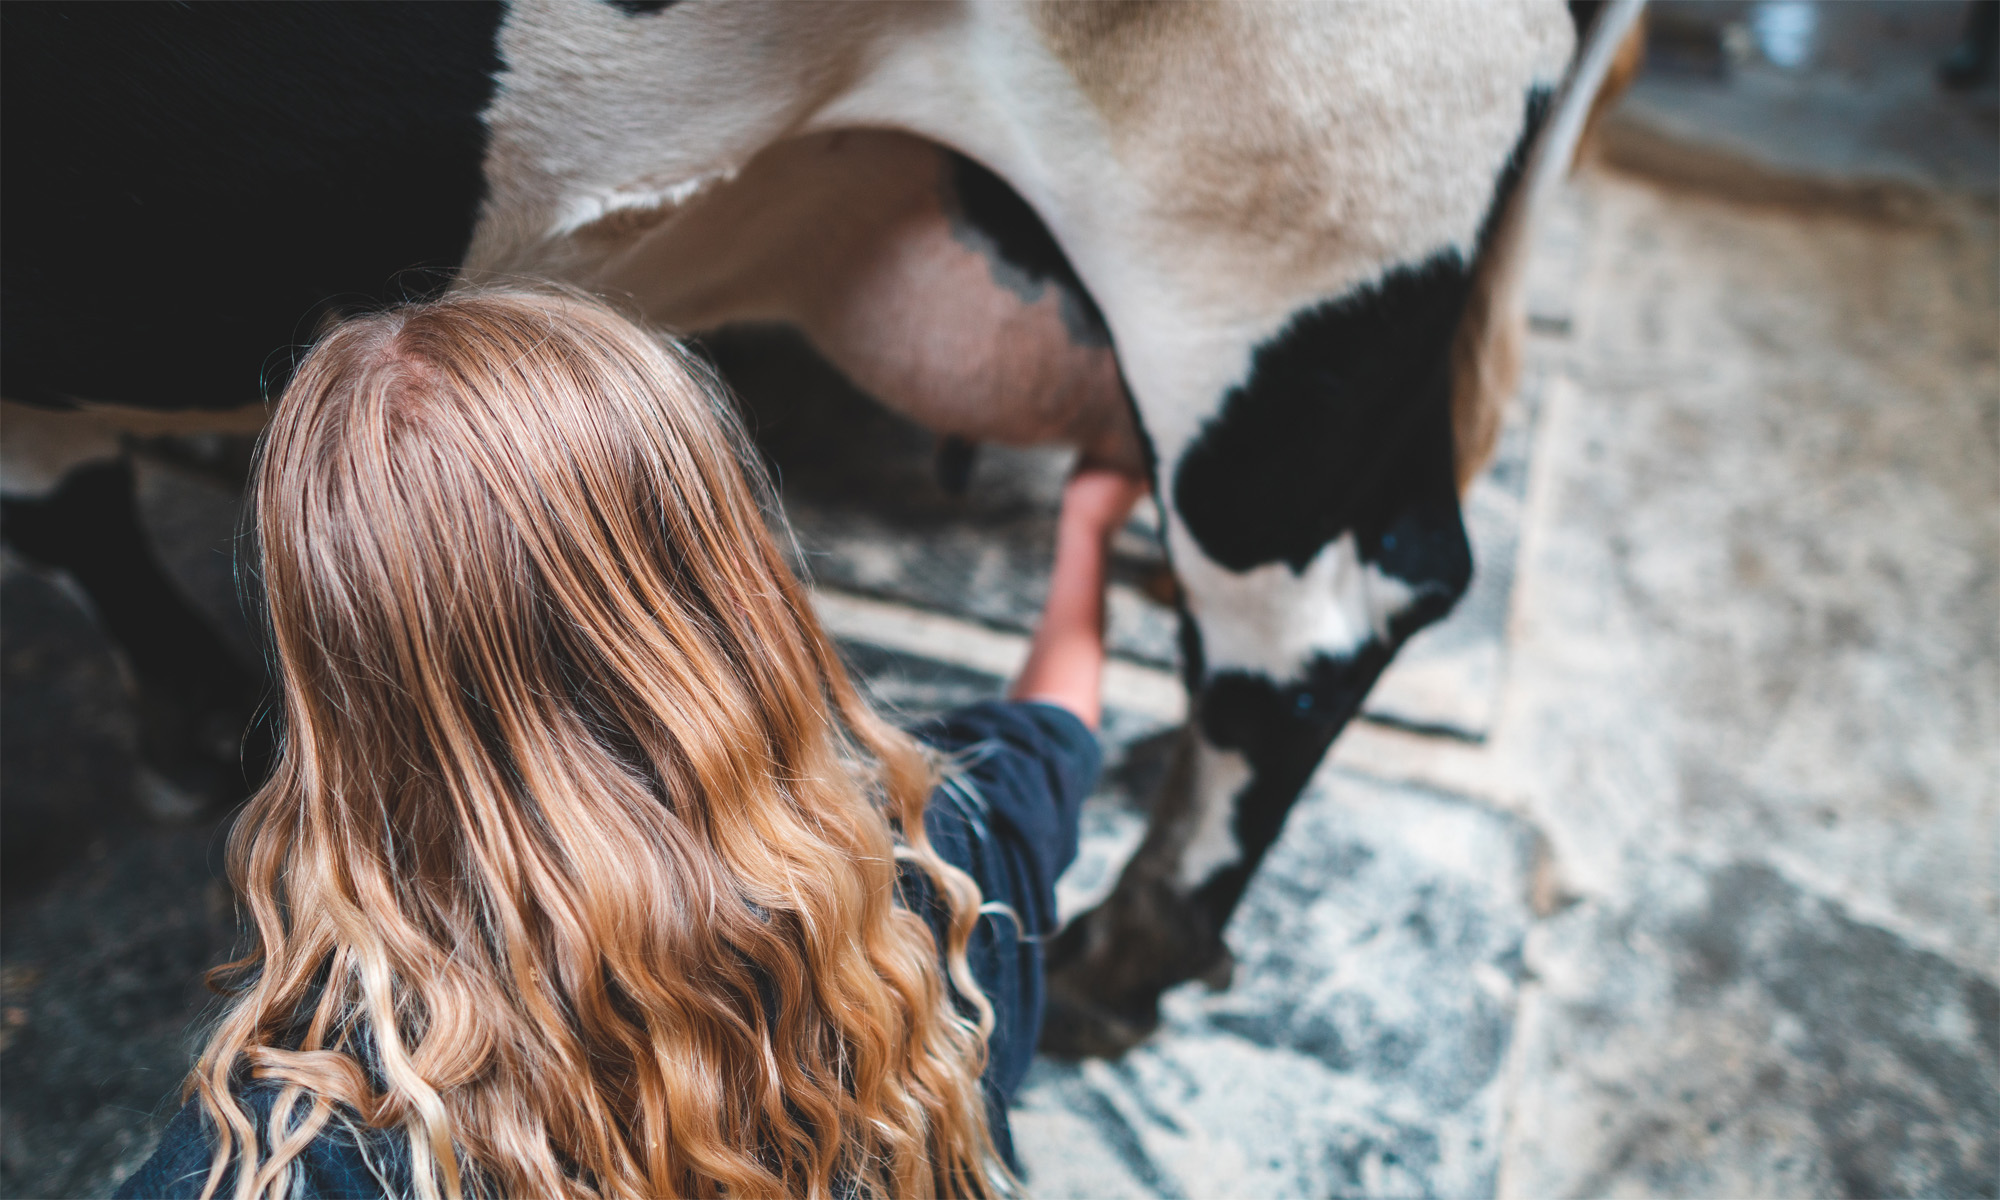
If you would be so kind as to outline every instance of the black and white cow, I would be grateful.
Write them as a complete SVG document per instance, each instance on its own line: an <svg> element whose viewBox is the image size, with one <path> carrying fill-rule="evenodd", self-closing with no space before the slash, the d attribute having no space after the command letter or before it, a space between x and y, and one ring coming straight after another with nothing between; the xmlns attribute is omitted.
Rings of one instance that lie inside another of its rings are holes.
<svg viewBox="0 0 2000 1200"><path fill-rule="evenodd" d="M408 5L43 5L0 5L0 208L6 539L17 551L73 572L131 658L145 701L148 763L181 788L215 787L219 761L202 743L241 728L253 682L176 598L139 539L119 431L257 424L267 395L325 312L461 280L548 274L626 298L655 321L693 331L740 319L788 319L861 386L936 430L975 441L1064 442L1152 477L1182 598L1184 667L1193 713L1149 835L1112 896L1053 945L1051 1041L1070 1051L1115 1051L1151 1029L1161 989L1227 964L1220 931L1306 780L1401 642L1454 605L1472 571L1457 490L1488 448L1514 355L1513 281L1539 130L1543 173L1564 162L1630 4L1611 6L1566 92L1576 34L1558 0L1487 3L662 3L580 0Z"/></svg>

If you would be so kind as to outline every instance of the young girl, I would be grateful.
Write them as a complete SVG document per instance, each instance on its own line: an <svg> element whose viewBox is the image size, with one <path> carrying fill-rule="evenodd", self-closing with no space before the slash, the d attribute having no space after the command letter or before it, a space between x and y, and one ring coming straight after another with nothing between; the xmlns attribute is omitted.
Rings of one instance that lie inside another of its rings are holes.
<svg viewBox="0 0 2000 1200"><path fill-rule="evenodd" d="M216 973L229 1000L159 1150L119 1192L127 1196L989 1196L1013 1188L1005 1105L1027 1069L1041 1013L1039 937L1053 929L1053 881L1075 852L1078 808L1095 777L1105 544L1144 486L1106 471L1079 470L1066 489L1052 594L1013 700L964 709L911 735L880 719L858 695L767 527L770 497L720 386L695 359L592 302L563 293L487 291L347 321L325 337L299 367L268 432L253 490L263 580L283 699L282 757L232 834L231 872L256 936L249 955Z"/></svg>

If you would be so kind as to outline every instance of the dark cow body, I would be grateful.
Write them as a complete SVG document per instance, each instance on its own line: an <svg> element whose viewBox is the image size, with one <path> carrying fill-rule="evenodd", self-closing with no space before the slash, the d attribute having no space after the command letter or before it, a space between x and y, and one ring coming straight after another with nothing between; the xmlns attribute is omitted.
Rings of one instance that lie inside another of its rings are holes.
<svg viewBox="0 0 2000 1200"><path fill-rule="evenodd" d="M551 274L625 297L651 319L695 330L739 318L794 319L837 366L887 402L950 436L940 473L963 484L973 440L1064 441L1153 477L1181 584L1184 667L1193 712L1146 840L1111 897L1052 944L1050 1045L1071 1052L1116 1052L1152 1028L1162 988L1227 966L1221 931L1306 780L1404 639L1451 609L1472 571L1456 497L1467 457L1465 354L1495 315L1519 224L1512 197L1547 103L1562 45L1534 0L1503 21L1471 9L1457 19L1504 34L1505 49L1467 42L1467 61L1490 64L1491 86L1450 92L1463 120L1428 117L1412 92L1345 101L1341 73L1295 43L1300 28L1334 50L1378 44L1421 69L1427 30L1393 9L1325 7L578 4L73 6L15 2L0 7L1 112L0 394L16 404L182 412L252 406L283 383L294 353L328 314L434 290L464 275ZM75 573L135 665L150 723L148 762L185 791L228 790L212 730L241 726L256 683L197 622L143 550L131 509L129 467L108 460L54 491L9 491L1 531L16 550ZM1464 153L1383 154L1399 118ZM985 82L926 85L976 48ZM1170 74L1199 61L1206 73L1182 96ZM1260 145L1236 146L1235 104ZM1229 74L1292 70L1289 85Z"/></svg>
<svg viewBox="0 0 2000 1200"><path fill-rule="evenodd" d="M284 375L286 350L305 342L329 305L378 303L388 289L422 292L442 286L462 260L482 196L486 133L479 116L492 97L500 3L372 5L367 14L316 4L78 4L25 2L0 5L0 71L7 87L0 128L7 164L0 192L0 394L22 404L61 405L78 399L158 409L234 409L263 399L268 374Z"/></svg>

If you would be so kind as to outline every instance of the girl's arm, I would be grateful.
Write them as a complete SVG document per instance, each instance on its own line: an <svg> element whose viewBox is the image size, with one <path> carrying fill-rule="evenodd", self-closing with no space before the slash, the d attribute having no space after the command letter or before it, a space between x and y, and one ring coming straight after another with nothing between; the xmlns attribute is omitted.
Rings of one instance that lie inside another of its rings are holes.
<svg viewBox="0 0 2000 1200"><path fill-rule="evenodd" d="M1049 592L1028 658L1009 693L1012 699L1046 702L1068 709L1093 730L1099 726L1101 673L1104 660L1104 601L1109 543L1147 487L1143 481L1107 468L1082 465L1072 475L1065 486L1058 526L1056 555Z"/></svg>

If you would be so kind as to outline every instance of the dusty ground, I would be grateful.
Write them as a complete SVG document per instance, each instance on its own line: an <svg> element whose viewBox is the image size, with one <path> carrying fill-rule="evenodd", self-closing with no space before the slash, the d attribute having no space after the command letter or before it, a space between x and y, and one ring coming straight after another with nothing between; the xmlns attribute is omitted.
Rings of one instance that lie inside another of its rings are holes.
<svg viewBox="0 0 2000 1200"><path fill-rule="evenodd" d="M1058 1196L2000 1195L2000 290L2000 237L1974 144L1951 142L1893 180L1895 203L1851 182L1873 151L1835 140L1839 152L1777 165L1812 184L1809 206L1771 204L1771 188L1717 188L1721 167L1681 182L1600 168L1585 173L1541 232L1530 295L1536 330L1528 379L1501 457L1471 504L1485 591L1409 657L1323 769L1228 933L1240 963L1230 990L1174 992L1160 1036L1119 1063L1039 1064L1014 1120L1036 1194ZM231 934L213 823L149 819L130 798L129 720L115 663L62 585L8 562L0 585L8 897L0 936L0 1192L18 1196L97 1195L146 1153L190 1049L201 968L221 958ZM963 501L930 482L928 437L873 410L767 337L740 336L716 346L752 398L833 626L884 701L917 712L996 691L1040 596L1060 456L987 452ZM1134 588L1153 552L1138 527L1123 540L1110 777L1088 812L1085 856L1063 885L1072 909L1103 886L1137 830L1161 731L1175 711L1163 617ZM207 605L228 603L219 545L230 498L156 463L146 479L156 540ZM1627 114L1642 124L1690 80L1661 77ZM1743 71L1756 87L1848 96L1838 79L1804 85ZM1659 169L1663 124L1656 120L1627 163ZM1950 119L1990 120L1982 98ZM1725 149L1755 158L1755 131Z"/></svg>

